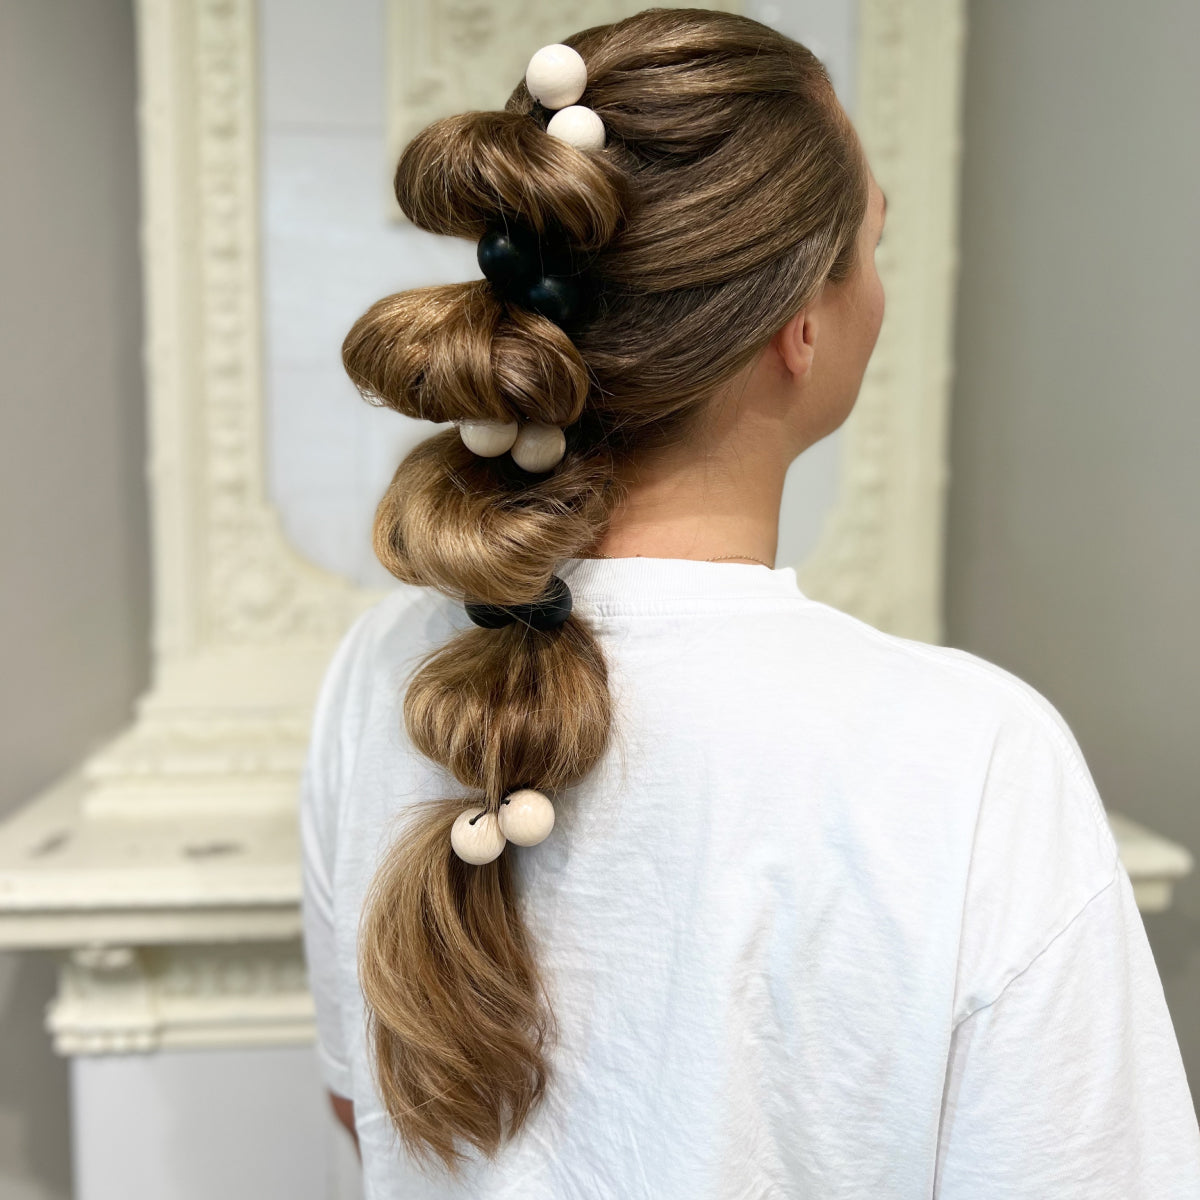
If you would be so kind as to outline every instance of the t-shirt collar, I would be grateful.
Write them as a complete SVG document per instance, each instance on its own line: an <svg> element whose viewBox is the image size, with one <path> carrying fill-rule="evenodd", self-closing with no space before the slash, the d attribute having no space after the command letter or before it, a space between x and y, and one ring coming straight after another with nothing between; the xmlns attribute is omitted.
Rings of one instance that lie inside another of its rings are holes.
<svg viewBox="0 0 1200 1200"><path fill-rule="evenodd" d="M569 585L574 600L593 610L609 612L665 611L685 608L737 608L740 603L762 600L805 600L798 584L794 566L774 568L748 563L640 556L613 558L569 558L561 560L556 572Z"/></svg>

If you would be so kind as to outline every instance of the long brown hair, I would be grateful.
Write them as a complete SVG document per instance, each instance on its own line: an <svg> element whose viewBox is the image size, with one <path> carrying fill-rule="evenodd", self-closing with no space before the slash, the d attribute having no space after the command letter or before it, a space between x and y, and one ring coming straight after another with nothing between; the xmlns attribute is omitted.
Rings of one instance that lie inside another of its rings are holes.
<svg viewBox="0 0 1200 1200"><path fill-rule="evenodd" d="M561 233L592 260L601 284L598 309L571 338L546 318L503 302L486 280L418 289L381 299L355 323L342 348L346 369L367 400L430 421L533 419L572 428L567 454L551 473L531 477L467 450L455 428L435 433L401 462L377 510L373 541L378 558L399 579L463 600L506 605L538 599L559 562L595 546L624 495L622 468L690 437L718 386L747 364L824 285L852 275L869 186L863 152L820 61L802 45L749 18L704 9L652 9L564 38L587 62L586 104L602 117L608 145L584 153L544 133L549 114L518 84L502 112L471 112L438 121L413 138L399 161L394 190L412 222L431 232L477 239L502 216ZM365 899L359 934L359 967L377 1087L389 1117L412 1155L460 1173L459 1138L492 1158L545 1094L555 1024L514 888L510 847L485 866L469 866L451 851L450 826L465 806L484 805L491 811L518 785L553 793L584 777L609 744L611 709L605 657L586 619L574 614L556 630L468 628L422 659L404 694L404 723L415 747L448 769L470 794L423 803L383 860Z"/></svg>

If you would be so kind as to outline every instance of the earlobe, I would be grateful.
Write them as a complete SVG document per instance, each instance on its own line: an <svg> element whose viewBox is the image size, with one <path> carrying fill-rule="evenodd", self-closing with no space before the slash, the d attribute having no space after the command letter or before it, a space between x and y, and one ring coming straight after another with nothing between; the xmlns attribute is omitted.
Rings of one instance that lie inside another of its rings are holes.
<svg viewBox="0 0 1200 1200"><path fill-rule="evenodd" d="M814 355L817 326L815 315L811 311L801 310L778 332L778 346L780 355L789 373L796 378L805 376L811 368Z"/></svg>

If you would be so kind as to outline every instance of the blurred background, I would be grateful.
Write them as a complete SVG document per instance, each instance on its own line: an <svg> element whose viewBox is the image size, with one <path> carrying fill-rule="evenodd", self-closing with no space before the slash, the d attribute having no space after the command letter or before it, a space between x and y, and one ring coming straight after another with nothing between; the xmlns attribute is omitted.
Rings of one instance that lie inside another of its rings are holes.
<svg viewBox="0 0 1200 1200"><path fill-rule="evenodd" d="M1026 679L1060 710L1079 741L1105 804L1181 847L1200 848L1200 638L1194 617L1200 593L1200 397L1189 347L1200 311L1200 77L1194 66L1200 7L1190 0L966 0L961 92L961 153L941 605L945 643L970 650ZM138 107L138 28L132 0L0 0L0 386L5 432L0 442L0 706L0 817L12 813L129 725L152 674L152 517L148 491ZM398 130L384 118L381 3L265 0L256 7L259 33L262 336L270 496L289 539L311 562L369 589L388 585L369 547L371 511L407 444L427 435L361 403L340 373L336 349L347 324L374 299L398 287L384 244L399 245L412 277L475 275L474 249L390 226L384 214L388 157ZM83 1181L73 1125L98 1075L75 1078L42 1025L58 983L56 954L33 950L0 952L0 1197L26 1200L102 1194ZM1200 878L1182 874L1166 909L1143 913L1194 1094L1200 1081ZM853 116L855 3L782 1L740 8L785 30L821 54ZM792 504L781 537L780 565L801 560L820 535L820 505ZM835 438L806 454L797 495L826 500L836 484ZM211 1092L242 1112L234 1065L208 1054ZM186 1175L185 1115L167 1115L158 1135ZM295 1113L297 1131L319 1120L319 1100ZM587 23L562 15L559 37ZM312 42L320 18L330 36Z"/></svg>

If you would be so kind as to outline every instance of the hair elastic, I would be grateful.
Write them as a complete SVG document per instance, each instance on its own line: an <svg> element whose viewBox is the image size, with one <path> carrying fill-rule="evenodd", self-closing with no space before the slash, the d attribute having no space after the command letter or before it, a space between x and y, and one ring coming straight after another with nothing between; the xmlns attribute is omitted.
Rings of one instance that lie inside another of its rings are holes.
<svg viewBox="0 0 1200 1200"><path fill-rule="evenodd" d="M552 575L543 596L536 602L504 606L466 602L465 607L469 618L478 626L491 629L500 628L519 621L534 629L548 631L558 628L569 618L572 608L572 595L566 582L556 575Z"/></svg>

